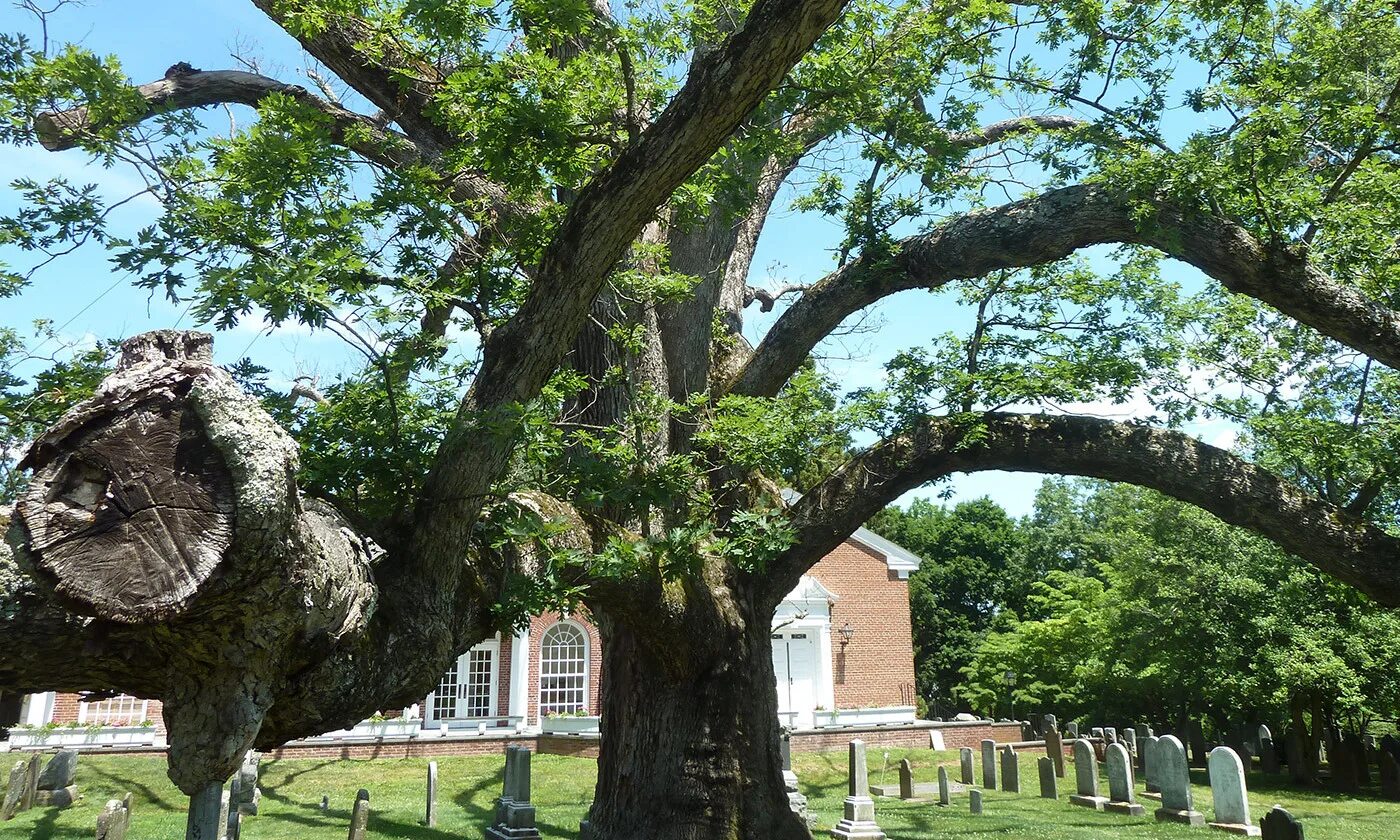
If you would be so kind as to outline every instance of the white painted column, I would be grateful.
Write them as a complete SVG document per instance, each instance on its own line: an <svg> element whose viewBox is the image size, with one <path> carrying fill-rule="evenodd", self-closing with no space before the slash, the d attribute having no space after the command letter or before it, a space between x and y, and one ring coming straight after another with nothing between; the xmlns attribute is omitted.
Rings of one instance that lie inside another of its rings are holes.
<svg viewBox="0 0 1400 840"><path fill-rule="evenodd" d="M21 722L27 725L38 727L51 722L56 698L55 692L47 692L27 695L23 702L21 712Z"/></svg>
<svg viewBox="0 0 1400 840"><path fill-rule="evenodd" d="M828 614L820 617L821 621L817 631L819 640L818 671L818 703L827 709L835 711L836 707L834 697L834 678L831 622Z"/></svg>
<svg viewBox="0 0 1400 840"><path fill-rule="evenodd" d="M529 706L528 697L529 679L530 645L529 626L513 635L509 695L509 706L507 714L512 717L525 718L524 723L529 726L528 713Z"/></svg>

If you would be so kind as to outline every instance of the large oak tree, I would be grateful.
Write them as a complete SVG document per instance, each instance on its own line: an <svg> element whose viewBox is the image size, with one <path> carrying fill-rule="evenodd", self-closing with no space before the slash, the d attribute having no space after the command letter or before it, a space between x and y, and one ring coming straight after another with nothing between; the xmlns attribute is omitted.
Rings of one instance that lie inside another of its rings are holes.
<svg viewBox="0 0 1400 840"><path fill-rule="evenodd" d="M1369 421L1400 357L1395 234L1400 31L1391 3L898 2L791 0L674 5L446 0L254 0L320 67L310 87L248 67L195 69L176 56L163 78L136 85L113 60L9 37L0 51L5 140L137 166L162 212L138 237L118 237L104 222L120 200L62 182L16 184L29 206L4 224L7 241L43 256L89 242L209 323L227 327L251 311L339 332L366 355L365 371L322 392L302 384L315 409L252 399L211 358L208 336L164 331L129 340L108 382L35 439L0 561L0 685L7 690L115 690L163 698L172 739L170 776L191 796L208 796L248 749L327 730L426 695L454 655L534 608L585 605L604 634L603 741L588 834L598 837L807 837L782 792L769 631L774 608L818 559L900 494L960 472L995 469L1084 475L1147 485L1258 533L1386 605L1400 604L1399 543L1375 508L1393 474ZM827 339L885 297L927 289L968 325L890 361L887 387L835 398L807 363ZM789 188L798 207L840 221L832 272L809 286L750 287L756 246ZM1308 411L1314 429L1349 453L1312 487L1303 442L1234 454L1171 428L1200 410L1249 417ZM1058 404L1149 399L1159 423L1110 421L1053 410ZM1321 371L1365 370L1342 411L1303 406ZM1191 297L1162 278L1162 258L1196 267L1214 285ZM752 303L780 313L753 344L742 333ZM210 105L255 107L256 120L234 127ZM874 443L851 451L848 439L874 431Z"/></svg>

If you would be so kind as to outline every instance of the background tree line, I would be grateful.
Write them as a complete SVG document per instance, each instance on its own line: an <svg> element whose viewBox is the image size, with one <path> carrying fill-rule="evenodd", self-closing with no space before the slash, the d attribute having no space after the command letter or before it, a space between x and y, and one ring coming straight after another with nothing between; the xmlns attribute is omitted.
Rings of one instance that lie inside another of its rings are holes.
<svg viewBox="0 0 1400 840"><path fill-rule="evenodd" d="M1393 720L1400 705L1400 616L1290 558L1272 544L1153 491L1090 480L1048 479L1040 486L1032 513L1019 521L988 498L945 507L926 500L884 510L871 527L927 559L910 579L917 684L932 713L947 717L964 710L997 715L1055 712L1061 719L1154 723L1177 727L1190 716L1218 729L1253 721L1360 730Z"/></svg>

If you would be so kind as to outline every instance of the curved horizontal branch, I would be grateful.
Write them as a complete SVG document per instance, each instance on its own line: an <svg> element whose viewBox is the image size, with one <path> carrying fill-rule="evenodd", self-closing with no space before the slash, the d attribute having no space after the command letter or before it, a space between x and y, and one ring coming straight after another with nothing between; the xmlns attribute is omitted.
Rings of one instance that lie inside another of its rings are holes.
<svg viewBox="0 0 1400 840"><path fill-rule="evenodd" d="M1308 494L1274 474L1228 452L1178 432L1085 417L991 413L964 419L926 418L905 433L887 438L856 456L806 494L790 510L798 534L796 543L772 565L766 593L780 600L812 562L826 553L882 508L912 488L957 472L1004 470L1085 476L1140 485L1202 508L1227 523L1253 531L1387 606L1400 606L1400 539L1343 509Z"/></svg>
<svg viewBox="0 0 1400 840"><path fill-rule="evenodd" d="M1378 304L1311 265L1304 257L1286 248L1268 245L1237 223L1187 211L1165 200L1136 201L1100 184L1059 188L1039 196L960 216L925 234L902 240L894 257L858 258L815 284L776 321L730 388L733 393L769 397L777 392L817 344L850 315L888 295L910 289L935 289L951 281L1053 262L1091 245L1111 243L1147 245L1196 267L1231 291L1258 299L1326 335L1393 367L1400 367L1400 313Z"/></svg>
<svg viewBox="0 0 1400 840"><path fill-rule="evenodd" d="M972 131L954 133L949 135L948 142L956 147L966 149L976 149L991 145L1012 136L1035 131L1056 131L1080 127L1086 124L1083 120L1067 115L1028 115L1008 119L989 124Z"/></svg>
<svg viewBox="0 0 1400 840"><path fill-rule="evenodd" d="M202 71L182 63L171 66L163 78L135 88L147 104L144 112L127 115L127 124L134 125L164 112L222 104L239 104L256 107L263 99L273 94L285 94L329 117L335 132L334 140L373 161L394 168L418 161L422 156L421 150L406 136L385 128L371 118L354 112L312 93L306 89L255 73L234 70ZM92 124L88 106L38 113L33 121L40 144L50 152L76 148L85 133L100 126Z"/></svg>

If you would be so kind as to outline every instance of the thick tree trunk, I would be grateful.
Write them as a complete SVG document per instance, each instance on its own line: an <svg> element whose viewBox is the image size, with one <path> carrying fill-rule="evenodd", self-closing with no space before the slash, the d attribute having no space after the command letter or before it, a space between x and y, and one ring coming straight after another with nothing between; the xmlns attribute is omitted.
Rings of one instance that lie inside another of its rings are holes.
<svg viewBox="0 0 1400 840"><path fill-rule="evenodd" d="M721 630L710 621L683 622L672 641L677 658L666 656L667 645L646 628L647 637L600 617L604 640L602 725L598 785L582 840L761 838L765 840L810 840L807 827L790 809L782 781L776 693L771 656L771 609L759 609L753 614L734 615Z"/></svg>

